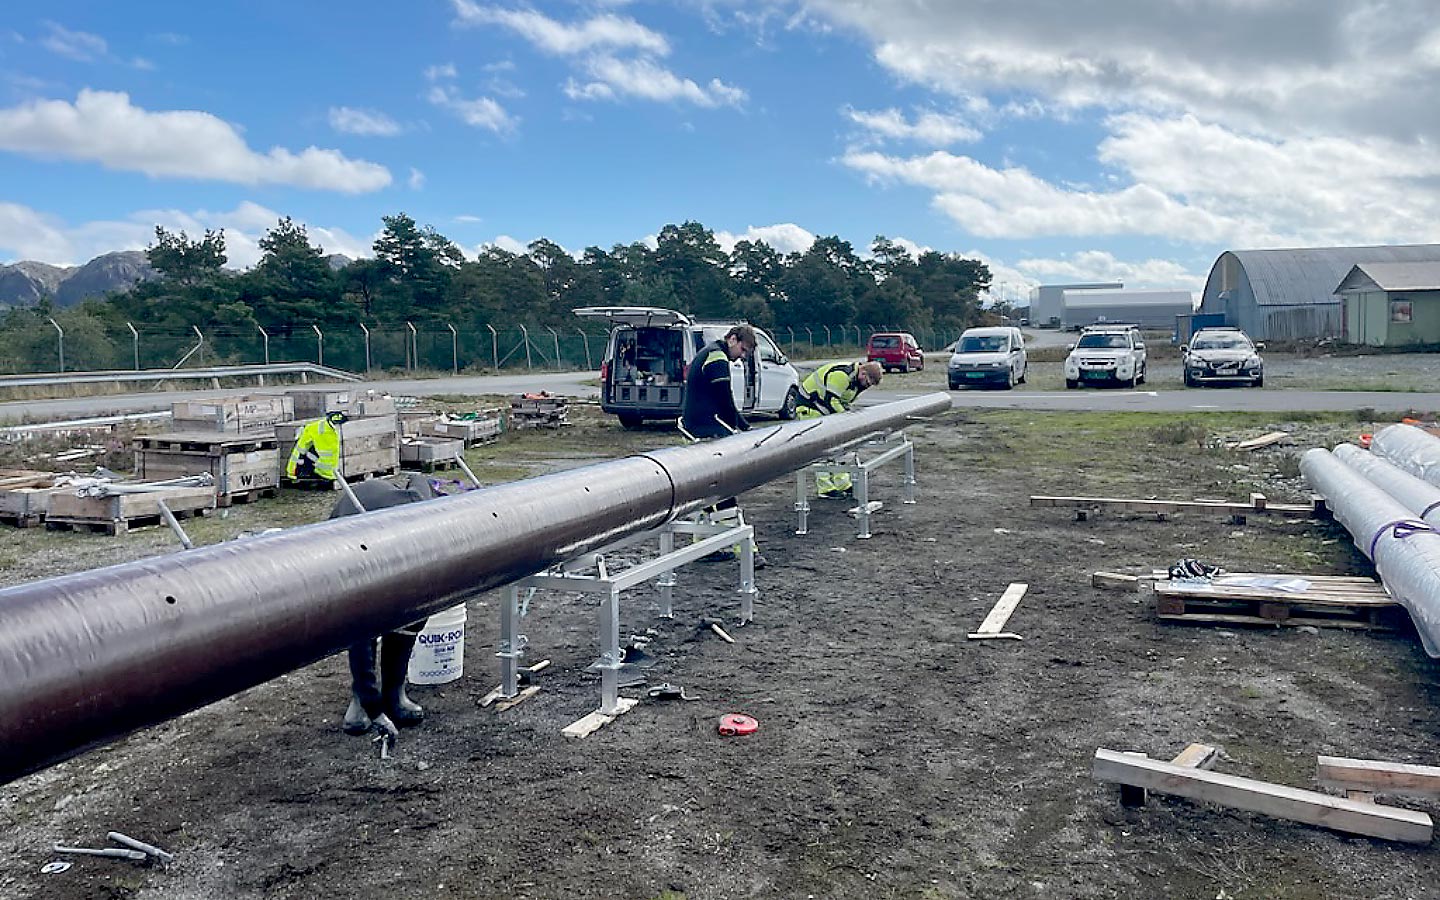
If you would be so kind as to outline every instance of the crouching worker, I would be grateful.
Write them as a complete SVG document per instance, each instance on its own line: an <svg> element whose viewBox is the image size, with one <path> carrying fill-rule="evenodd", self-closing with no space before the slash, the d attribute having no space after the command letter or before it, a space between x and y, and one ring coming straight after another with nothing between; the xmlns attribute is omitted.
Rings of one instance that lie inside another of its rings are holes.
<svg viewBox="0 0 1440 900"><path fill-rule="evenodd" d="M822 365L804 379L801 384L801 397L797 409L797 418L811 418L848 411L863 391L880 383L884 372L879 362L837 363ZM853 495L852 477L848 472L816 471L817 493L822 497L847 497Z"/></svg>
<svg viewBox="0 0 1440 900"><path fill-rule="evenodd" d="M339 429L349 418L344 412L334 411L328 413L322 418L308 423L301 432L287 462L286 477L292 481L315 479L333 481L339 472L341 441Z"/></svg>
<svg viewBox="0 0 1440 900"><path fill-rule="evenodd" d="M346 734L359 735L367 733L373 726L382 732L395 733L395 726L406 727L418 725L424 718L423 708L408 698L405 689L410 656L426 621L422 620L397 630L352 646L348 652L352 684L352 697L343 719L342 729ZM354 485L353 493L364 509L357 509L347 496L338 501L328 518L334 518L431 499L435 496L427 479L420 475L411 475L404 489L380 478Z"/></svg>

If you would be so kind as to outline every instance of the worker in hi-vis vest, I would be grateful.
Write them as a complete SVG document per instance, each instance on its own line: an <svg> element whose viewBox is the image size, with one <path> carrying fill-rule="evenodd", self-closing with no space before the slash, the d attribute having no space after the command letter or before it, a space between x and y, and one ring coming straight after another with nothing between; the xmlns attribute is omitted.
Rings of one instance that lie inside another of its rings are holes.
<svg viewBox="0 0 1440 900"><path fill-rule="evenodd" d="M879 362L870 361L851 363L833 363L820 366L802 381L800 402L797 407L797 418L811 418L848 411L862 391L880 383L884 372ZM820 497L845 497L853 495L852 477L848 472L816 471L817 491Z"/></svg>
<svg viewBox="0 0 1440 900"><path fill-rule="evenodd" d="M333 480L339 475L341 444L339 428L349 418L344 412L335 411L327 413L323 418L308 423L300 433L286 465L286 476L291 480L311 478Z"/></svg>

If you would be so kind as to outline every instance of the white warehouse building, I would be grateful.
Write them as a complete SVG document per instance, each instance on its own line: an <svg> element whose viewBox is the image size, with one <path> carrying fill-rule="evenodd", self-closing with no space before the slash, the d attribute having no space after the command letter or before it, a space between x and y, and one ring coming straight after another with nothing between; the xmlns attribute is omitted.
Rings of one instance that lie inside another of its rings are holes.
<svg viewBox="0 0 1440 900"><path fill-rule="evenodd" d="M1062 296L1061 323L1063 328L1072 329L1109 322L1137 324L1143 329L1174 331L1178 317L1194 314L1196 306L1192 293L1184 291L1066 290Z"/></svg>
<svg viewBox="0 0 1440 900"><path fill-rule="evenodd" d="M1029 316L1031 324L1038 327L1059 327L1062 323L1063 296L1068 291L1095 290L1121 290L1125 286L1121 282L1105 282L1103 283L1085 283L1041 285L1031 290Z"/></svg>

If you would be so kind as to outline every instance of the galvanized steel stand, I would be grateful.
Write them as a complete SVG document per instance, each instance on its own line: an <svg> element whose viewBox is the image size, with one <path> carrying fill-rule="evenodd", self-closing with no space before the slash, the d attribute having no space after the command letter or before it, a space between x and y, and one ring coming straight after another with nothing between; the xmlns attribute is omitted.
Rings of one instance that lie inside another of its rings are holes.
<svg viewBox="0 0 1440 900"><path fill-rule="evenodd" d="M519 694L519 674L528 639L519 631L520 621L528 611L528 601L539 588L601 595L599 626L600 657L592 667L601 673L601 703L598 712L612 716L624 711L618 685L624 652L620 645L620 592L655 578L660 592L661 616L673 617L673 591L677 569L701 558L739 545L740 624L752 620L755 589L753 527L741 519L738 525L714 524L703 512L671 522L660 528L613 544L507 586L502 608L499 651L501 683L498 696L511 699ZM609 572L604 554L659 537L660 556L617 572ZM677 549L675 535L691 535L697 540ZM523 604L520 595L522 589L528 592ZM596 574L582 574L592 568Z"/></svg>
<svg viewBox="0 0 1440 900"><path fill-rule="evenodd" d="M902 482L904 504L915 504L915 475L914 446L902 429L888 433L868 436L840 446L831 457L796 470L796 502L794 507L798 519L796 535L808 534L808 472L845 472L851 474L857 504L856 511L859 527L858 538L867 539L872 537L869 526L870 510L869 487L869 475L871 471L898 458L904 458L904 470ZM875 455L865 458L861 454L875 451Z"/></svg>

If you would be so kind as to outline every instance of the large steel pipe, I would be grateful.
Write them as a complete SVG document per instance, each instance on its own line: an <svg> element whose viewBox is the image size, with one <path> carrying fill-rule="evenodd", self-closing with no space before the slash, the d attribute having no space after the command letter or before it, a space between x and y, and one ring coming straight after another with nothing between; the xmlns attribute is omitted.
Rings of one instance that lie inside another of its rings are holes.
<svg viewBox="0 0 1440 900"><path fill-rule="evenodd" d="M699 445L645 454L451 497L318 523L271 536L221 544L0 590L0 784L138 728L153 725L303 666L374 634L411 622L454 604L460 597L507 583L631 534L651 529L684 512L764 484L855 438L950 408L949 396L939 393L817 420L782 424Z"/></svg>
<svg viewBox="0 0 1440 900"><path fill-rule="evenodd" d="M1371 482L1432 527L1440 527L1440 488L1369 452L1349 443L1341 443L1332 450L1336 458Z"/></svg>
<svg viewBox="0 0 1440 900"><path fill-rule="evenodd" d="M1308 450L1301 458L1301 470L1308 483L1325 498L1336 518L1349 531L1357 547L1374 562L1389 593L1407 608L1428 656L1440 658L1440 535L1410 510L1325 449Z"/></svg>
<svg viewBox="0 0 1440 900"><path fill-rule="evenodd" d="M1440 439L1417 427L1402 423L1385 427L1373 436L1371 447L1374 453L1415 476L1435 485L1440 485Z"/></svg>

